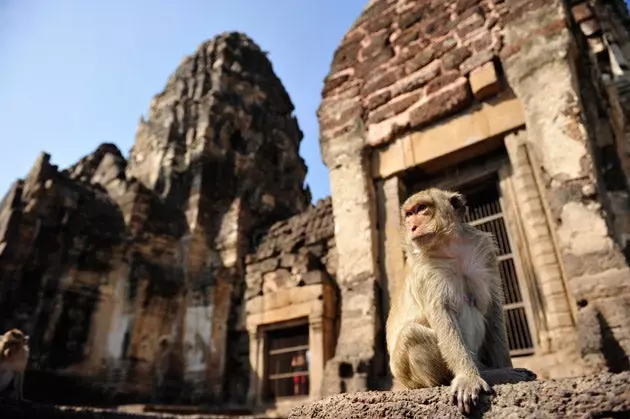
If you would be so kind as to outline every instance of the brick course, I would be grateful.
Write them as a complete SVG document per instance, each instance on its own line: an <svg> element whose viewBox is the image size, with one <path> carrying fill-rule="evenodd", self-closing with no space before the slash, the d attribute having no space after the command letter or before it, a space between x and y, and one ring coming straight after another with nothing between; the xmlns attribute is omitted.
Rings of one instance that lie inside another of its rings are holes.
<svg viewBox="0 0 630 419"><path fill-rule="evenodd" d="M368 124L383 122L404 112L410 112L411 125L431 123L462 110L471 103L469 88L462 85L470 72L490 61L500 50L501 18L507 15L507 8L504 3L491 0L452 0L444 2L433 0L392 2L381 0L368 7L354 24L335 53L330 75L326 80L319 112L323 137L333 137L347 131L348 116L339 117L327 104L329 99L334 99L347 91L347 86L360 86L355 97L362 109L352 113L351 118L361 118ZM393 140L396 136L393 129L369 140L370 144L375 145ZM455 96L442 92L449 89L448 82Z"/></svg>

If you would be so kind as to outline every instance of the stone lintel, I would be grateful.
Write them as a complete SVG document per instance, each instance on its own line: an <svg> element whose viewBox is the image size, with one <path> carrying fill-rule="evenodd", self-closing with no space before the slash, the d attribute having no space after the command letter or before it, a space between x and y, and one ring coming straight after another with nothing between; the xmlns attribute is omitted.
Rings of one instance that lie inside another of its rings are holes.
<svg viewBox="0 0 630 419"><path fill-rule="evenodd" d="M246 302L246 326L248 330L254 330L258 327L297 319L305 317L311 319L320 319L324 317L334 317L334 296L324 283L280 290L273 293L256 297Z"/></svg>
<svg viewBox="0 0 630 419"><path fill-rule="evenodd" d="M322 284L316 284L299 287L295 287L286 289L282 289L275 292L255 297L246 302L246 312L248 315L255 315L286 307L293 306L314 301L318 301L323 296L324 292Z"/></svg>
<svg viewBox="0 0 630 419"><path fill-rule="evenodd" d="M480 107L465 114L423 130L417 131L399 139L382 149L375 149L372 156L372 177L377 178L385 178L415 166L420 165L467 147L478 144L523 125L525 121L523 110L519 100L514 97L502 97L482 103Z"/></svg>

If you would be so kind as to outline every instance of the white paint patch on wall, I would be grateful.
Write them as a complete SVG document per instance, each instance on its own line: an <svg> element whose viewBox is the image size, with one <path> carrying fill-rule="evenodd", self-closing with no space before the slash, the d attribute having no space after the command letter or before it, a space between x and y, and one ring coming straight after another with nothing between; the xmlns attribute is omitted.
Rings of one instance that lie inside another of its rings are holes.
<svg viewBox="0 0 630 419"><path fill-rule="evenodd" d="M124 338L125 334L128 329L131 322L132 315L127 308L128 301L126 289L127 281L126 279L119 278L116 283L113 295L114 307L111 314L113 317L112 327L107 339L106 358L113 358L117 360L122 358Z"/></svg>
<svg viewBox="0 0 630 419"><path fill-rule="evenodd" d="M186 311L186 315L184 335L184 351L185 373L205 371L206 367L207 359L209 355L212 330L212 324L213 304L207 306L189 307Z"/></svg>
<svg viewBox="0 0 630 419"><path fill-rule="evenodd" d="M558 230L558 236L563 247L567 249L576 256L580 256L598 252L607 252L612 250L614 245L612 240L608 235L608 229L605 220L596 212L599 208L598 205L585 206L577 202L569 202L564 205L561 214L561 224Z"/></svg>

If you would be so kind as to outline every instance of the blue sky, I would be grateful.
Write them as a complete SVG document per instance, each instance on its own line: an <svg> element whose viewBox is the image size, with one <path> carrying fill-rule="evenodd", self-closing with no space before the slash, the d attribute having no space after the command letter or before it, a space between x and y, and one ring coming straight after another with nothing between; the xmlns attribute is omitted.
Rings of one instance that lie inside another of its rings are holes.
<svg viewBox="0 0 630 419"><path fill-rule="evenodd" d="M53 163L64 169L103 142L114 142L126 156L132 144L139 117L147 113L150 99L164 87L167 79L185 55L192 53L200 43L224 31L235 30L245 32L269 53L274 69L292 98L304 137L300 151L308 166L307 181L316 200L329 194L328 172L321 160L318 141L318 125L315 113L321 99L321 89L335 50L344 34L359 15L367 0L196 0L135 0L131 1L41 0L0 0L0 187L1 197L15 179L27 173L38 153L43 150L51 153Z"/></svg>

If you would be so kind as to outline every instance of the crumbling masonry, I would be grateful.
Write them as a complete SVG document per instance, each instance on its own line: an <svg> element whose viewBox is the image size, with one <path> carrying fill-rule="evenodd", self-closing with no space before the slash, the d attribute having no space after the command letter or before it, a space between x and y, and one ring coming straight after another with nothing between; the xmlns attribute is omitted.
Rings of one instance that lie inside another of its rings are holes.
<svg viewBox="0 0 630 419"><path fill-rule="evenodd" d="M297 152L301 136L290 101L262 51L242 34L224 34L205 44L183 62L152 103L147 121L141 120L128 163L114 145L104 145L69 169L58 171L44 153L26 178L17 182L3 201L0 212L0 317L3 327L22 327L32 335L33 351L27 381L27 394L62 402L61 395L37 392L53 376L59 388L74 385L73 402L86 403L90 395L109 395L108 400L150 400L159 336L168 336L172 342L165 390L158 398L160 402L236 404L285 414L292 406L330 394L391 387L383 330L391 292L406 274L405 256L398 240L398 208L404 197L425 186L456 188L467 195L470 205L469 223L494 234L499 244L508 333L514 364L534 370L541 379L630 370L630 133L630 19L623 0L566 1L562 0L372 0L352 26L334 55L319 110L321 152L330 174L331 197L312 205L303 184L306 169Z"/></svg>

